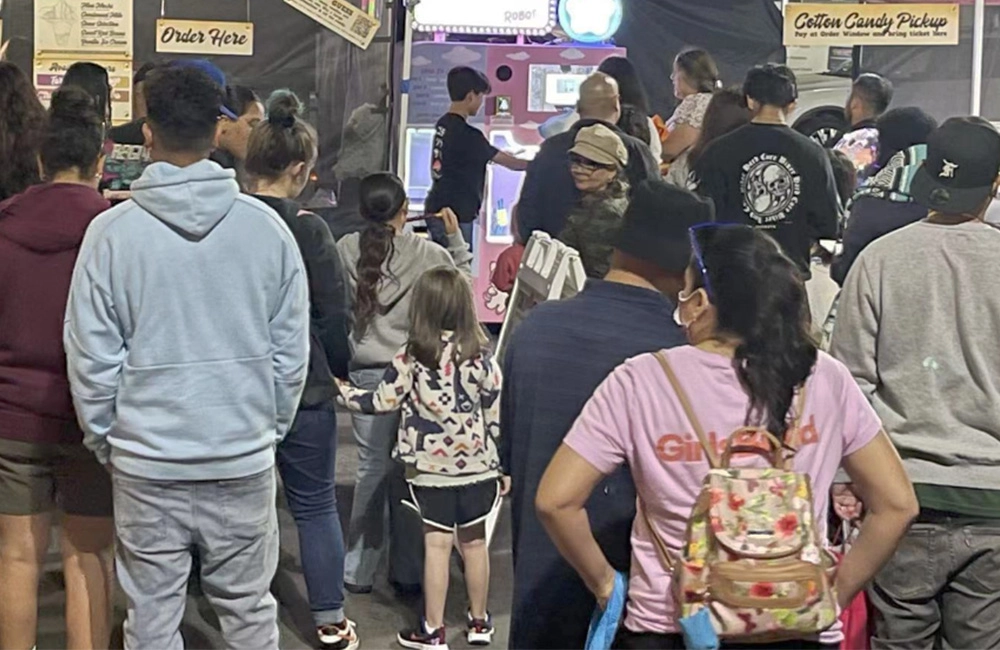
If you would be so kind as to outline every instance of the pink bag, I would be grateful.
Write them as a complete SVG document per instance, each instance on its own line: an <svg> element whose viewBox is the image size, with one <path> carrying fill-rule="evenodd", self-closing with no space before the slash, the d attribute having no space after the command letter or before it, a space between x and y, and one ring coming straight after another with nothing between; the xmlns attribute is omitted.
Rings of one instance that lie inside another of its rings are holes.
<svg viewBox="0 0 1000 650"><path fill-rule="evenodd" d="M840 619L843 625L844 639L841 645L841 650L870 650L870 642L871 636L869 628L870 622L868 608L869 603L866 594L862 591L852 602L850 606L841 613Z"/></svg>
<svg viewBox="0 0 1000 650"><path fill-rule="evenodd" d="M871 626L872 620L869 614L869 603L865 591L857 595L848 608L841 612L840 619L843 626L844 639L841 645L841 650L870 650L872 631ZM853 525L849 522L843 522L841 532L844 551L849 546L855 532ZM838 554L838 559L842 559L842 555Z"/></svg>

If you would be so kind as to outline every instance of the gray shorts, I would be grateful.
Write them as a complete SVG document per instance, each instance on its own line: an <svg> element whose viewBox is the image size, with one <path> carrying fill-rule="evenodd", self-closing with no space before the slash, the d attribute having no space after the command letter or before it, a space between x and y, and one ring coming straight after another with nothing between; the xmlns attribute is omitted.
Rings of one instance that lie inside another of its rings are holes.
<svg viewBox="0 0 1000 650"><path fill-rule="evenodd" d="M0 439L0 515L25 516L49 513L59 510L68 515L92 517L111 517L113 512L110 474L82 444L42 444Z"/></svg>

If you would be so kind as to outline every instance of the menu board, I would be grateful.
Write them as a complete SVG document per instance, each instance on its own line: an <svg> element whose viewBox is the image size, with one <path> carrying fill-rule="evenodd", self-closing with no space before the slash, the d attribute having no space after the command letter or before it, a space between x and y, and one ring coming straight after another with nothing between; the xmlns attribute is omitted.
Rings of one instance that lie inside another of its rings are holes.
<svg viewBox="0 0 1000 650"><path fill-rule="evenodd" d="M131 57L133 50L133 13L132 0L35 0L34 12L35 50L50 52L90 52Z"/></svg>
<svg viewBox="0 0 1000 650"><path fill-rule="evenodd" d="M132 106L132 62L127 59L106 59L96 56L83 59L97 64L105 68L108 72L111 85L112 119L114 124L122 124L131 120ZM46 107L50 104L52 93L62 84L64 75L70 66L81 59L77 56L62 56L58 54L40 53L34 60L34 82L39 98Z"/></svg>

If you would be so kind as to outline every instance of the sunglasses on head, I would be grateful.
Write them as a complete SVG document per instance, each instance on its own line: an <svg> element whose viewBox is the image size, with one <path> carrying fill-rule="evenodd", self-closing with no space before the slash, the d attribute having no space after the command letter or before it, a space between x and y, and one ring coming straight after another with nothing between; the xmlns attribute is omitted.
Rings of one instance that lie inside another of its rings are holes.
<svg viewBox="0 0 1000 650"><path fill-rule="evenodd" d="M703 249L699 241L699 233L709 233L724 229L750 229L750 226L739 224L713 223L704 223L689 228L689 238L693 256L702 277L703 287L710 301L715 299L711 286L708 270L705 262Z"/></svg>
<svg viewBox="0 0 1000 650"><path fill-rule="evenodd" d="M577 154L573 154L571 153L569 157L570 165L583 168L591 172L598 170L614 171L616 167L612 165L606 165L598 163Z"/></svg>

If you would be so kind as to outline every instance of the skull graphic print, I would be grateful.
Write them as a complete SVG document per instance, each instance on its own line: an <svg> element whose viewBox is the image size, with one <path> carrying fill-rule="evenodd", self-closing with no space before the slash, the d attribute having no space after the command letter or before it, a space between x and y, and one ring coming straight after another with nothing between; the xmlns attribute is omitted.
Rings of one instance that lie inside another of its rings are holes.
<svg viewBox="0 0 1000 650"><path fill-rule="evenodd" d="M790 212L799 204L801 189L801 177L787 157L761 153L742 166L741 186L744 210L753 222L760 226L772 225L786 220Z"/></svg>

